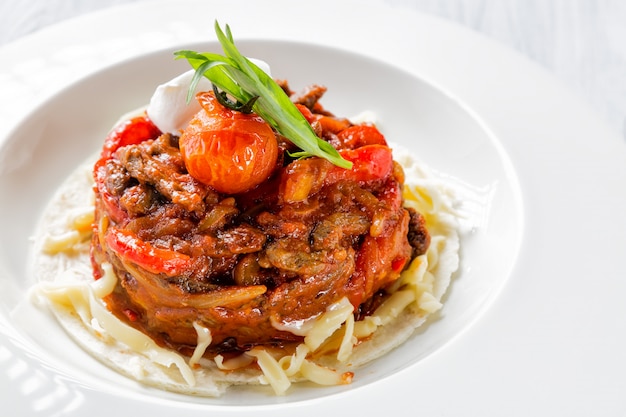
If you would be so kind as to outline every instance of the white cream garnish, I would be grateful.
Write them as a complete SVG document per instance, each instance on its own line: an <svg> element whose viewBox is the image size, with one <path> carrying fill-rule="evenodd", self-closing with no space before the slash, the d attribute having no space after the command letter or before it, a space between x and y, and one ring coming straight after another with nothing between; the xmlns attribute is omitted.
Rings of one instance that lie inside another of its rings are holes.
<svg viewBox="0 0 626 417"><path fill-rule="evenodd" d="M194 115L201 109L200 104L194 99L187 103L188 91L195 72L194 70L190 70L163 84L159 85L151 98L147 111L148 116L152 121L162 132L176 135L180 135ZM211 82L206 78L202 77L194 90L194 94L203 91L208 91L212 89ZM251 58L248 58L266 73L271 76L269 65L263 61Z"/></svg>
<svg viewBox="0 0 626 417"><path fill-rule="evenodd" d="M183 130L188 123L201 108L200 104L194 99L187 104L187 98L188 90L195 72L194 70L190 70L167 82L158 86L151 98L150 103L147 109L147 114L152 121L162 132L176 135L180 135L180 131ZM205 78L201 78L194 92L194 94L200 91L206 91L211 89L211 82Z"/></svg>

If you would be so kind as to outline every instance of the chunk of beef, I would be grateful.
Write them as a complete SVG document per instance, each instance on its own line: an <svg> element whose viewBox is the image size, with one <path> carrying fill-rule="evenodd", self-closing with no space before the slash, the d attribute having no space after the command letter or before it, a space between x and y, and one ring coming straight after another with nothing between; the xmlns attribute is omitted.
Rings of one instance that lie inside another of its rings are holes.
<svg viewBox="0 0 626 417"><path fill-rule="evenodd" d="M423 216L413 208L406 208L410 215L408 236L409 243L413 249L413 257L420 256L426 252L430 244L430 235L426 227L425 220Z"/></svg>
<svg viewBox="0 0 626 417"><path fill-rule="evenodd" d="M123 147L118 150L116 155L119 162L126 170L131 177L142 183L151 185L164 197L174 203L183 206L186 210L200 214L204 214L205 208L204 201L208 194L213 192L206 186L189 175L186 170L179 149L171 144L170 134L165 134L154 140L145 141L138 145Z"/></svg>

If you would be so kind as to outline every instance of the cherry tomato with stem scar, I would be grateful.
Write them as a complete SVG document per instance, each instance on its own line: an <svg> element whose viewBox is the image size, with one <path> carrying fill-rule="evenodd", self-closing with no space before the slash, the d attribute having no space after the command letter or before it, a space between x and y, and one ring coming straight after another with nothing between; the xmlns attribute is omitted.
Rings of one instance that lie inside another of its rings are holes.
<svg viewBox="0 0 626 417"><path fill-rule="evenodd" d="M191 176L219 192L227 194L236 194L250 190L266 180L276 167L278 155L278 142L271 126L255 113L243 113L226 107L219 103L213 92L201 92L196 97L202 107L183 132L179 141L181 153L187 169Z"/></svg>

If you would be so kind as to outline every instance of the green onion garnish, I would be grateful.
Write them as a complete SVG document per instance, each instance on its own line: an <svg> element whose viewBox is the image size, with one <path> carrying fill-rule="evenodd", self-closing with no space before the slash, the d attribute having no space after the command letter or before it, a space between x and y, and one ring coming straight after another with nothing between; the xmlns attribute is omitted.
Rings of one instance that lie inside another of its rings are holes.
<svg viewBox="0 0 626 417"><path fill-rule="evenodd" d="M234 43L233 37L228 24L224 33L216 20L215 29L219 41L223 49L225 56L213 53L203 53L187 50L183 50L175 52L176 59L186 58L195 71L190 87L187 99L191 100L197 84L202 76L208 78L215 86L235 99L240 103L249 103L252 99L252 109L278 132L303 151L290 154L297 158L317 156L328 160L337 166L348 169L352 166L351 162L346 160L327 142L319 138L315 133L308 122L280 86L269 76L252 62L240 53Z"/></svg>

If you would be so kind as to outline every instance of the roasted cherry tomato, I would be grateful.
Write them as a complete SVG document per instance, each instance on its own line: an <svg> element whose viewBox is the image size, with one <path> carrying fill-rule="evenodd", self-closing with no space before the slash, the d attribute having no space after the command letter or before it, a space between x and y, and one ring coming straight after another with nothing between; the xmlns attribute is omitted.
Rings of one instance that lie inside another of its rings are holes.
<svg viewBox="0 0 626 417"><path fill-rule="evenodd" d="M111 157L114 152L119 148L128 145L137 144L149 139L156 139L161 133L160 131L145 114L123 121L118 125L107 135L101 154L101 158L107 159Z"/></svg>
<svg viewBox="0 0 626 417"><path fill-rule="evenodd" d="M203 92L196 96L202 108L191 121L180 137L180 150L189 174L199 181L222 193L235 194L250 190L267 179L276 167L278 154L278 144L272 128L260 116L253 114L246 114L226 108L217 101L213 92Z"/></svg>

